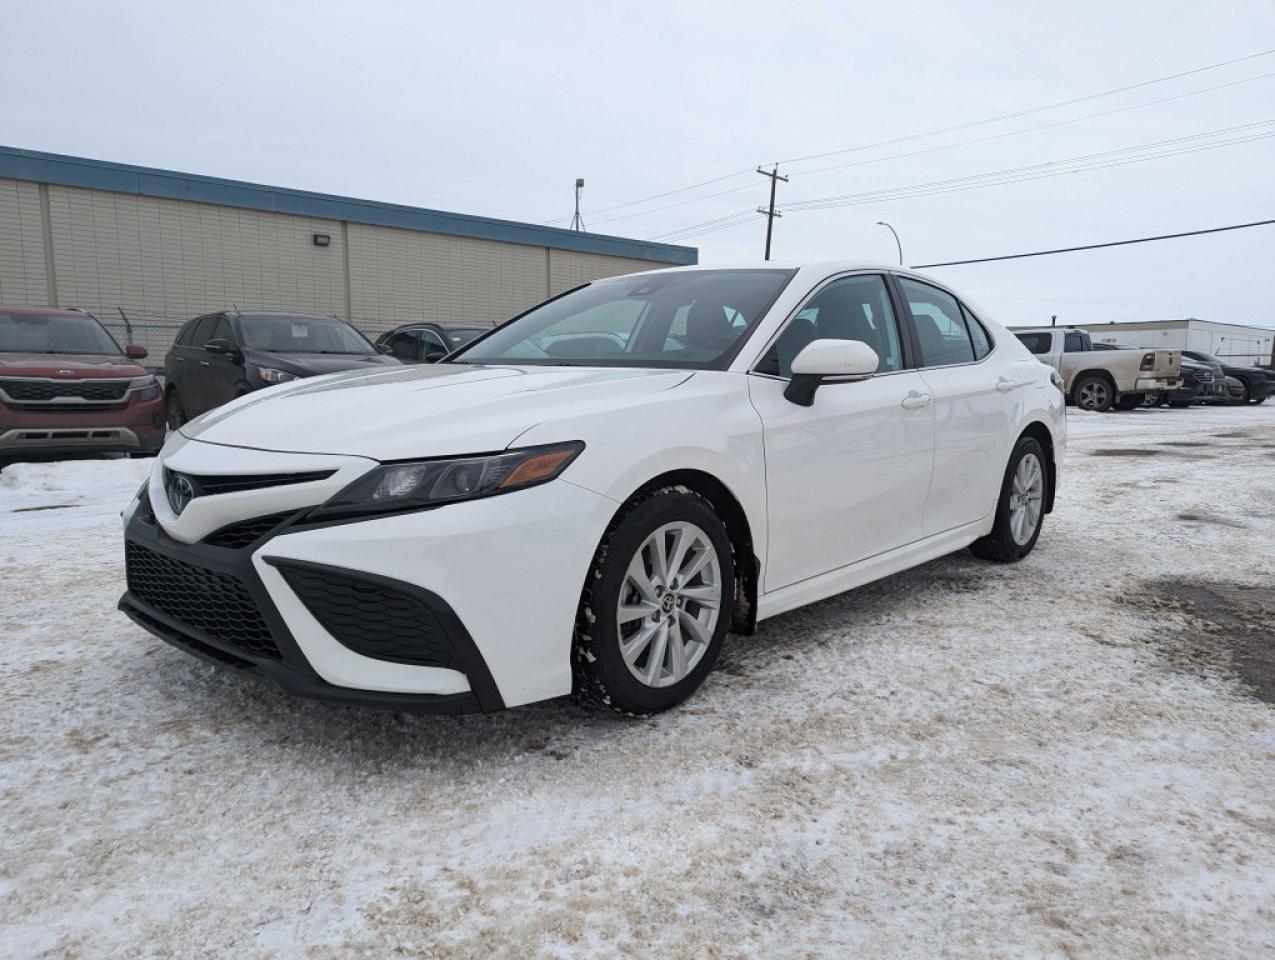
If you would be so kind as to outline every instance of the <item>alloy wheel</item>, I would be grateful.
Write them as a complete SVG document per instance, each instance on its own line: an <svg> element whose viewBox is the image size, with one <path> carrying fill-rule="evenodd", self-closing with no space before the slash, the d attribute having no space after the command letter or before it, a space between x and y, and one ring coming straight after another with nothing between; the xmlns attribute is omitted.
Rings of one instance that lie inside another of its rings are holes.
<svg viewBox="0 0 1275 960"><path fill-rule="evenodd" d="M1091 380L1081 385L1078 395L1078 402L1082 409L1091 410L1097 409L1106 405L1109 398L1109 388L1100 380Z"/></svg>
<svg viewBox="0 0 1275 960"><path fill-rule="evenodd" d="M680 682L696 667L709 648L720 614L723 587L720 561L714 544L700 527L686 520L663 525L649 535L629 562L620 594L616 617L622 657L631 675L648 687L668 687Z"/></svg>
<svg viewBox="0 0 1275 960"><path fill-rule="evenodd" d="M1010 534L1020 547L1030 542L1040 522L1044 491L1043 472L1039 458L1033 453L1027 453L1021 459L1015 472L1011 485L1009 506Z"/></svg>

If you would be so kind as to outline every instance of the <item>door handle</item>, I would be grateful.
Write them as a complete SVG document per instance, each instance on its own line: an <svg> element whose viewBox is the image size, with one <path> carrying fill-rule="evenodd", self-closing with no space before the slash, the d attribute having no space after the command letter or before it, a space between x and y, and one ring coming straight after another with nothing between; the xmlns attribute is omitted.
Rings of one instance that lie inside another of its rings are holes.
<svg viewBox="0 0 1275 960"><path fill-rule="evenodd" d="M1022 386L1024 383L1012 381L1003 377L997 380L996 389L1002 393L1008 393Z"/></svg>
<svg viewBox="0 0 1275 960"><path fill-rule="evenodd" d="M908 395L901 401L901 406L906 409L920 409L930 404L933 400L933 396L927 393L923 394L916 391L910 391Z"/></svg>
<svg viewBox="0 0 1275 960"><path fill-rule="evenodd" d="M209 367L210 365L210 361L202 360L200 362L200 366L205 367Z"/></svg>

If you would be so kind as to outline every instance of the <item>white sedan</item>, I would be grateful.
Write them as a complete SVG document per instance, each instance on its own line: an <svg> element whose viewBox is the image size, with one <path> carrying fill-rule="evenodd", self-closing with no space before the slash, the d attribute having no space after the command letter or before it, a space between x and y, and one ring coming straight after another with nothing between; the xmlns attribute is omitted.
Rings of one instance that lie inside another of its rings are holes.
<svg viewBox="0 0 1275 960"><path fill-rule="evenodd" d="M696 691L712 668L728 632L749 633L759 621L963 548L994 561L1016 561L1031 552L1053 502L1065 432L1064 401L1055 376L1004 329L934 279L900 269L841 262L656 271L589 283L533 308L435 365L383 368L297 381L246 396L184 425L166 444L147 483L125 512L128 588L119 605L135 622L177 647L295 694L357 704L448 712L488 711L563 695L637 714L668 709Z"/></svg>

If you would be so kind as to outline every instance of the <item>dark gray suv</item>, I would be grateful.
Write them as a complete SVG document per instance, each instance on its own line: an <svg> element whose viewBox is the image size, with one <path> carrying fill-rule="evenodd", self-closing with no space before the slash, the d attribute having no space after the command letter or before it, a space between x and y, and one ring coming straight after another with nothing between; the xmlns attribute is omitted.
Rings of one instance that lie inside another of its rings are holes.
<svg viewBox="0 0 1275 960"><path fill-rule="evenodd" d="M336 318L293 313L224 311L193 318L183 326L165 359L166 407L169 426L175 429L187 420L256 389L303 377L377 365L397 365L400 361L384 355L353 326Z"/></svg>

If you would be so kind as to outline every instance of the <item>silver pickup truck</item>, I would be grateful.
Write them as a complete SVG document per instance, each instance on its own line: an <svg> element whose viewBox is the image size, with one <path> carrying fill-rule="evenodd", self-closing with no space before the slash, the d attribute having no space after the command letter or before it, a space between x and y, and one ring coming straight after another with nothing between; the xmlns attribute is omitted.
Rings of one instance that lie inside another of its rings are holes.
<svg viewBox="0 0 1275 960"><path fill-rule="evenodd" d="M1064 380L1064 392L1068 400L1082 409L1101 412L1112 408L1131 409L1141 404L1149 393L1169 393L1180 385L1181 351L1160 349L1151 350L1135 349L1095 350L1089 333L1084 330L1062 327L1014 328L1011 332L1042 362L1056 369Z"/></svg>

